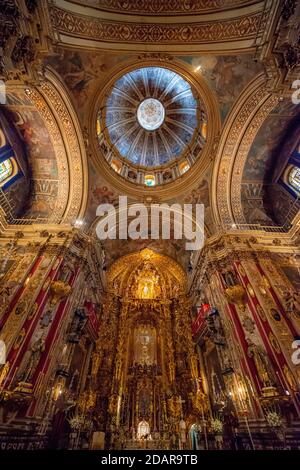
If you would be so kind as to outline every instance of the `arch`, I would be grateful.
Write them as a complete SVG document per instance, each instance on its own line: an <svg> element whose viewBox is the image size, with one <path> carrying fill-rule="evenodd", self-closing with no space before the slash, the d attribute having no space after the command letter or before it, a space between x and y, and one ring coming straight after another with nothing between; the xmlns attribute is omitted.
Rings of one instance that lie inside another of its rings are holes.
<svg viewBox="0 0 300 470"><path fill-rule="evenodd" d="M82 134L76 114L66 90L57 76L49 69L45 69L45 79L38 88L33 86L21 90L11 85L7 86L7 102L5 106L6 113L23 139L22 143L26 148L23 167L28 164L31 190L30 196L26 198L29 202L23 212L14 219L14 223L21 224L29 221L37 223L58 223L71 224L84 214L87 200L87 162ZM13 146L17 145L15 137L10 140ZM38 138L39 148L35 143Z"/></svg>
<svg viewBox="0 0 300 470"><path fill-rule="evenodd" d="M241 197L241 186L244 168L250 148L258 132L266 118L279 102L279 97L270 94L266 86L264 74L261 74L253 80L242 94L227 118L223 129L220 141L219 149L213 169L212 182L212 193L213 207L215 218L221 226L227 229L236 228L238 224L246 226Z"/></svg>
<svg viewBox="0 0 300 470"><path fill-rule="evenodd" d="M171 236L175 231L177 221L177 217L172 217L172 205L169 205L167 211L170 216L170 239L164 239L161 234L160 230L158 239L152 239L150 233L151 222L149 222L151 211L149 203L142 207L147 209L147 215L140 214L141 225L145 222L148 226L149 230L144 238L142 237L137 240L133 240L128 237L127 240L118 238L120 224L120 220L124 214L127 219L126 209L136 204L129 202L128 207L118 206L114 207L115 216L108 216L107 211L103 217L96 216L89 229L89 233L94 236L97 232L98 223L110 220L109 227L112 233L117 235L101 241L110 257L113 248L121 257L124 252L131 251L128 246L135 243L144 244L143 248L148 245L156 251L163 253L178 260L183 267L188 267L191 252L186 249L186 243L190 241L184 235L181 240ZM198 232L200 243L204 242L205 238L209 232L207 228L203 223L203 219L197 220L194 213L190 215L186 214L187 219ZM174 205L179 207L174 209L174 214L183 215L182 205ZM128 218L128 223L135 217ZM136 244L135 246L133 251L136 251Z"/></svg>

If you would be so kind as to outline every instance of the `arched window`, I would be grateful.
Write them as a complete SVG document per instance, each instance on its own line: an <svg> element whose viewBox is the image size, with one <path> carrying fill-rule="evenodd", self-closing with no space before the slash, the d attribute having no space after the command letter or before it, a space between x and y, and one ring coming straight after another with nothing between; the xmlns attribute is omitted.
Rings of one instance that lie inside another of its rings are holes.
<svg viewBox="0 0 300 470"><path fill-rule="evenodd" d="M0 183L3 183L11 177L13 172L13 165L11 159L6 159L0 163Z"/></svg>
<svg viewBox="0 0 300 470"><path fill-rule="evenodd" d="M149 437L150 433L150 428L149 423L143 420L138 425L137 438L139 439L143 439Z"/></svg>
<svg viewBox="0 0 300 470"><path fill-rule="evenodd" d="M155 186L155 176L153 175L146 175L144 181L145 181L145 185L149 187L154 186Z"/></svg>
<svg viewBox="0 0 300 470"><path fill-rule="evenodd" d="M290 185L296 192L300 193L300 168L295 166L293 166L289 172L288 179L288 181Z"/></svg>

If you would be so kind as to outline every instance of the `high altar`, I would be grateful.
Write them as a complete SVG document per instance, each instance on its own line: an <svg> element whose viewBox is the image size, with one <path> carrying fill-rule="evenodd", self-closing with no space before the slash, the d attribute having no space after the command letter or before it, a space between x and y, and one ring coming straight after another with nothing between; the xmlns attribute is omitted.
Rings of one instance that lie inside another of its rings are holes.
<svg viewBox="0 0 300 470"><path fill-rule="evenodd" d="M111 365L112 381L104 389L101 372L99 376L99 394L102 403L108 400L108 411L107 428L111 447L139 448L144 446L156 448L168 444L172 436L181 442L174 442L174 446L185 448L187 441L186 426L202 421L207 410L207 399L202 388L199 362L195 353L189 323L189 304L186 294L186 275L177 263L166 257L147 249L137 254L127 255L114 265L108 274L109 286L108 302L110 314L115 314L107 322L106 328L113 328L109 334L115 338L115 357ZM113 340L101 361L101 371L108 357L114 357Z"/></svg>

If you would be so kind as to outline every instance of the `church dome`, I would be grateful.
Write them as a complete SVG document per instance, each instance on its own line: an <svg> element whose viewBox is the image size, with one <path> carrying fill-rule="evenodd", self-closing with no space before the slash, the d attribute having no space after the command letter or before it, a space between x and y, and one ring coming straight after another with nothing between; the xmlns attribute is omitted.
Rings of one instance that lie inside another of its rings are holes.
<svg viewBox="0 0 300 470"><path fill-rule="evenodd" d="M187 79L177 72L164 67L156 66L148 66L135 69L116 79L110 88L103 103L101 110L98 114L97 131L100 148L112 168L122 176L138 183L152 186L165 183L173 180L190 169L200 152L205 142L206 132L206 116L202 102L200 98Z"/></svg>
<svg viewBox="0 0 300 470"><path fill-rule="evenodd" d="M190 84L177 73L163 67L145 67L131 71L116 81L107 100L106 123L110 140L122 156L134 164L151 168L166 164L179 157L184 152L191 141L197 125L197 102L193 95Z"/></svg>

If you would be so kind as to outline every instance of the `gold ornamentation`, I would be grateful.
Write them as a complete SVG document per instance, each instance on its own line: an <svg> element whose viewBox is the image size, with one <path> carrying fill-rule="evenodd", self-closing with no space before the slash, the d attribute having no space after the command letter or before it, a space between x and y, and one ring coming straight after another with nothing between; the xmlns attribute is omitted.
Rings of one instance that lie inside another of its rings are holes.
<svg viewBox="0 0 300 470"><path fill-rule="evenodd" d="M14 312L16 316L20 315L20 316L24 315L27 311L28 306L28 302L26 298L25 298L21 300L17 305Z"/></svg>
<svg viewBox="0 0 300 470"><path fill-rule="evenodd" d="M267 295L267 292L264 286L260 285L258 287L262 295L265 296Z"/></svg>
<svg viewBox="0 0 300 470"><path fill-rule="evenodd" d="M286 364L285 366L284 364L283 371L285 376L288 383L292 390L296 391L298 387L295 379L291 371Z"/></svg>
<svg viewBox="0 0 300 470"><path fill-rule="evenodd" d="M280 354L281 352L280 346L279 346L278 342L275 337L271 332L269 335L269 340L272 347L276 352L276 353Z"/></svg>
<svg viewBox="0 0 300 470"><path fill-rule="evenodd" d="M178 44L180 42L191 44L207 43L213 41L220 41L253 37L265 27L268 16L268 10L263 14L260 12L238 18L216 22L189 23L189 25L162 23L153 24L123 23L101 20L95 18L84 16L53 6L50 11L52 24L54 28L62 32L79 37L108 42L145 43L149 44L154 43Z"/></svg>
<svg viewBox="0 0 300 470"><path fill-rule="evenodd" d="M79 398L78 405L79 408L83 413L88 412L94 409L96 404L96 396L97 398L96 392L90 389L86 390L87 391L82 392Z"/></svg>
<svg viewBox="0 0 300 470"><path fill-rule="evenodd" d="M245 309L246 301L246 293L245 289L242 285L238 284L236 284L225 289L225 293L228 300L231 303L237 304L237 306L243 310Z"/></svg>
<svg viewBox="0 0 300 470"><path fill-rule="evenodd" d="M238 268L238 270L241 276L243 277L247 276L246 275L245 271L242 265L239 265Z"/></svg>
<svg viewBox="0 0 300 470"><path fill-rule="evenodd" d="M230 225L233 223L231 212L228 205L228 200L232 200L232 207L235 218L235 222L241 223L245 223L243 208L241 202L241 184L243 173L243 168L251 145L260 127L268 115L278 102L278 96L270 96L265 84L261 83L247 99L230 128L226 142L219 150L218 156L220 163L216 168L216 174L214 178L214 184L217 195L217 202L220 219L226 225ZM246 124L253 114L255 109L263 102L263 104L255 115L246 132L244 130ZM232 177L233 173L235 176L231 185L228 185L228 178ZM230 188L231 194L231 199L228 194L228 188ZM265 99L269 94L269 99Z"/></svg>
<svg viewBox="0 0 300 470"><path fill-rule="evenodd" d="M33 317L36 313L37 311L39 306L38 303L35 302L30 311L29 316L28 314L28 319L34 318Z"/></svg>
<svg viewBox="0 0 300 470"><path fill-rule="evenodd" d="M62 281L53 281L50 286L50 290L52 295L51 302L52 305L54 305L69 295L71 291L71 286Z"/></svg>
<svg viewBox="0 0 300 470"><path fill-rule="evenodd" d="M263 309L260 305L257 305L256 308L258 314L262 321L267 321L267 318L265 313Z"/></svg>
<svg viewBox="0 0 300 470"><path fill-rule="evenodd" d="M264 285L266 289L270 289L270 287L271 287L269 282L266 276L262 276L262 280Z"/></svg>
<svg viewBox="0 0 300 470"><path fill-rule="evenodd" d="M184 0L132 0L128 1L118 0L102 0L98 7L102 10L114 11L118 13L132 13L156 15L180 13L183 14L195 14L208 11L206 10L217 10L229 6L240 5L241 2L236 0L198 0L194 1Z"/></svg>
<svg viewBox="0 0 300 470"><path fill-rule="evenodd" d="M9 371L10 366L9 362L6 362L4 365L0 366L1 367L0 372L0 392L2 388L2 385L4 382Z"/></svg>
<svg viewBox="0 0 300 470"><path fill-rule="evenodd" d="M21 345L25 337L26 333L25 329L22 329L19 334L13 346L14 351L15 350L18 349Z"/></svg>
<svg viewBox="0 0 300 470"><path fill-rule="evenodd" d="M49 287L52 281L50 276L49 276L44 283L42 289L44 291L46 291Z"/></svg>
<svg viewBox="0 0 300 470"><path fill-rule="evenodd" d="M255 298L255 293L253 289L250 284L247 286L247 288L248 292L251 297Z"/></svg>

